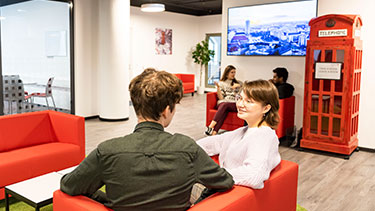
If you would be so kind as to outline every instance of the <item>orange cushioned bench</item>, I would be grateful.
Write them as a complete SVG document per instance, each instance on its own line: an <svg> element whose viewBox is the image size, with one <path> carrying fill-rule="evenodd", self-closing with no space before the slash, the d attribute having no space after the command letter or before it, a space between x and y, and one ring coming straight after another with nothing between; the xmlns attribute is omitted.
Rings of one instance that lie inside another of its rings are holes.
<svg viewBox="0 0 375 211"><path fill-rule="evenodd" d="M280 164L271 172L270 177L264 184L264 188L259 190L255 190L247 187L234 185L234 188L226 192L215 194L193 206L189 211L224 211L240 211L244 210L259 211L295 211L297 203L298 164L290 161L282 160ZM58 190L54 192L53 201L53 205L54 211L113 211L102 204L84 196L70 196ZM212 158L217 162L217 157Z"/></svg>
<svg viewBox="0 0 375 211"><path fill-rule="evenodd" d="M188 93L192 93L192 96L194 96L195 88L195 75L193 74L174 74L182 81L184 90L184 94Z"/></svg>
<svg viewBox="0 0 375 211"><path fill-rule="evenodd" d="M0 199L4 198L4 187L8 185L48 173L61 170L78 164L85 158L85 145L84 118L68 114L52 111L40 111L36 112L2 116L0 118Z"/></svg>

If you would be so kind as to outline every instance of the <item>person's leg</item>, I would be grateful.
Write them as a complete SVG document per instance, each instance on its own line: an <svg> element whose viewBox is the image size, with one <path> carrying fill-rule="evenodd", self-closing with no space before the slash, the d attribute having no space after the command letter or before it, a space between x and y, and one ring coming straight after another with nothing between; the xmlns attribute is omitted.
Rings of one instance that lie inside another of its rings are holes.
<svg viewBox="0 0 375 211"><path fill-rule="evenodd" d="M231 112L237 112L236 104L234 103L221 103L218 108L218 110L216 114L215 113L214 121L216 121L217 122L214 128L214 132L216 132L215 134L217 133L223 124L228 113ZM223 106L220 106L221 105ZM214 136L214 133L213 134Z"/></svg>
<svg viewBox="0 0 375 211"><path fill-rule="evenodd" d="M217 123L217 120L214 119L219 119L218 116L218 115L222 115L217 113L223 113L221 112L223 105L224 107L225 102L222 102L224 103L220 103L217 107L217 111L218 110L215 115L213 119L205 132L207 136L208 135L216 135L217 133L218 132L213 130Z"/></svg>

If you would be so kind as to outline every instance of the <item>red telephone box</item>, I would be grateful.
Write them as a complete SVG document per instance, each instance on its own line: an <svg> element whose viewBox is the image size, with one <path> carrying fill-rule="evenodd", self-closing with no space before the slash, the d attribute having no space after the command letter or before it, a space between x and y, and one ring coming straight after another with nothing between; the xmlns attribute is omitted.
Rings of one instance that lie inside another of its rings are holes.
<svg viewBox="0 0 375 211"><path fill-rule="evenodd" d="M304 104L303 134L300 147L332 152L341 154L350 155L358 146L358 124L361 72L362 60L362 42L360 39L360 30L363 23L359 15L325 15L311 20L309 24L311 28L310 35L310 39L307 43L305 74Z"/></svg>

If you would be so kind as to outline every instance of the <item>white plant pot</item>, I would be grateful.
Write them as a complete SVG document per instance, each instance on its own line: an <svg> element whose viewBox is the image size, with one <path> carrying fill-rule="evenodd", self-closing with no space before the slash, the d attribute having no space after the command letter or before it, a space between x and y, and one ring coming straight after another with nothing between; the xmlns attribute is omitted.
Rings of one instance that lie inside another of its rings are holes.
<svg viewBox="0 0 375 211"><path fill-rule="evenodd" d="M197 89L197 93L201 95L204 94L204 88L206 87L202 86L203 87L198 86Z"/></svg>

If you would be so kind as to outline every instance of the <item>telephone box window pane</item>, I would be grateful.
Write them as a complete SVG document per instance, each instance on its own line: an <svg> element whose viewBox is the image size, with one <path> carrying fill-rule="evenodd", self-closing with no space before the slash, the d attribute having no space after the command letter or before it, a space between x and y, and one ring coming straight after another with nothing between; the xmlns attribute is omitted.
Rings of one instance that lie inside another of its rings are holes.
<svg viewBox="0 0 375 211"><path fill-rule="evenodd" d="M341 119L339 118L333 118L333 128L332 135L338 137L340 137L340 133Z"/></svg>
<svg viewBox="0 0 375 211"><path fill-rule="evenodd" d="M328 95L323 95L322 102L322 112L325 113L329 113L330 101L330 96Z"/></svg>
<svg viewBox="0 0 375 211"><path fill-rule="evenodd" d="M321 50L314 50L314 61L316 62L320 62L321 60Z"/></svg>
<svg viewBox="0 0 375 211"><path fill-rule="evenodd" d="M334 102L333 113L336 114L341 114L342 106L342 96L334 96Z"/></svg>
<svg viewBox="0 0 375 211"><path fill-rule="evenodd" d="M311 116L310 121L310 133L317 134L317 133L318 117L316 116Z"/></svg>
<svg viewBox="0 0 375 211"><path fill-rule="evenodd" d="M324 135L328 135L329 121L329 117L322 117L321 122L321 134Z"/></svg>
<svg viewBox="0 0 375 211"><path fill-rule="evenodd" d="M342 62L343 63L344 62L344 58L345 52L344 50L337 50L336 53L336 62Z"/></svg>
<svg viewBox="0 0 375 211"><path fill-rule="evenodd" d="M312 90L317 91L319 91L319 84L320 80L316 79L315 80L314 72L312 78L313 78L312 81Z"/></svg>
<svg viewBox="0 0 375 211"><path fill-rule="evenodd" d="M316 113L318 112L319 100L319 95L312 95L311 103L312 102L311 108L311 112L316 112Z"/></svg>
<svg viewBox="0 0 375 211"><path fill-rule="evenodd" d="M331 80L323 80L323 91L328 91L328 93L331 89Z"/></svg>
<svg viewBox="0 0 375 211"><path fill-rule="evenodd" d="M325 60L323 61L328 62L332 62L332 55L333 51L331 50L325 50Z"/></svg>
<svg viewBox="0 0 375 211"><path fill-rule="evenodd" d="M335 92L342 92L343 82L343 73L341 73L341 79L340 80L336 80L335 83Z"/></svg>

